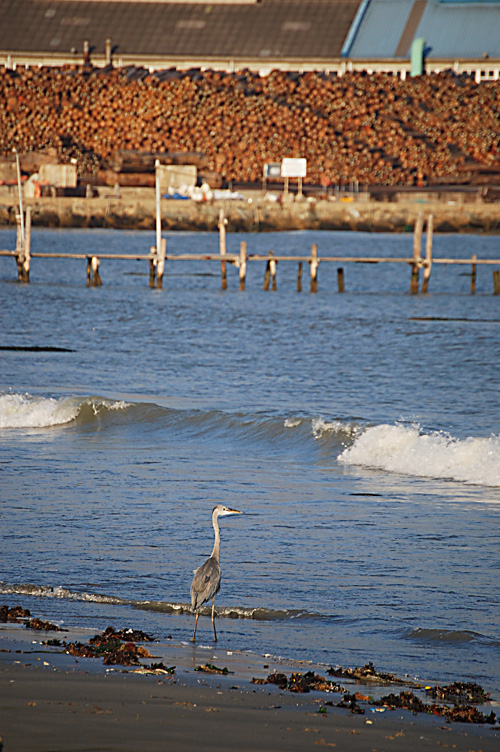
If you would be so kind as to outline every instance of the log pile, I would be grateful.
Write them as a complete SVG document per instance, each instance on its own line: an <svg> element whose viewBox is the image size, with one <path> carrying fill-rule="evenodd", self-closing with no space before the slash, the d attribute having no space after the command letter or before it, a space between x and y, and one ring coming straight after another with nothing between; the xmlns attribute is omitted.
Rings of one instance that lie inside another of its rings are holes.
<svg viewBox="0 0 500 752"><path fill-rule="evenodd" d="M279 162L285 157L305 157L308 162L307 182L326 185L353 182L375 185L421 185L435 182L462 182L485 171L494 177L500 154L500 82L486 82L478 85L469 77L434 73L404 81L386 74L349 73L341 77L314 72L298 73L275 71L264 78L250 71L227 73L216 71L162 71L151 74L140 69L92 69L70 66L59 68L0 70L0 154L8 155L15 146L22 153L52 151L63 161L76 160L80 178L109 174L131 175L126 169L141 152L151 161L158 154L176 154L199 160L203 168L230 181L253 182L261 180L264 162Z"/></svg>

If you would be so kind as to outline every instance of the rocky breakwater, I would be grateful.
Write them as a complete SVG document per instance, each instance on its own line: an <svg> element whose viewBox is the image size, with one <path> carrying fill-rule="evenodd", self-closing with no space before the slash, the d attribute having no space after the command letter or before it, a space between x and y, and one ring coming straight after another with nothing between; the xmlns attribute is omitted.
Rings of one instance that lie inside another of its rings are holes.
<svg viewBox="0 0 500 752"><path fill-rule="evenodd" d="M345 230L372 232L410 232L419 213L433 214L435 232L472 232L500 233L500 204L419 202L413 201L399 202L308 200L281 203L255 199L206 202L184 201L164 201L161 208L163 230L218 231L219 211L223 207L228 232L255 232L301 230ZM27 201L32 210L32 223L34 227L137 229L155 230L155 202L153 198L89 198L41 198ZM15 225L17 206L14 199L1 199L0 204L0 226Z"/></svg>

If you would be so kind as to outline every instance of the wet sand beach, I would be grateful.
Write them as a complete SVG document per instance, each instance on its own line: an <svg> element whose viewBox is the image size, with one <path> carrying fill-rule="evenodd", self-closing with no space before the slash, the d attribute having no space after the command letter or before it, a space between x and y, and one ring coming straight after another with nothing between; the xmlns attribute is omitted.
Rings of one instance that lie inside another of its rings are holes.
<svg viewBox="0 0 500 752"><path fill-rule="evenodd" d="M450 749L467 752L498 750L500 728L486 724L447 723L442 717L412 714L408 710L373 708L368 701L359 703L364 713L357 714L336 706L341 696L335 693L315 692L296 694L271 685L260 686L250 683L253 676L264 677L274 671L305 671L315 667L303 664L282 665L261 656L231 652L226 645L219 648L166 643L149 643L148 649L167 666L176 666L175 675L138 673L137 667L107 666L98 658L78 658L42 644L55 635L27 629L20 625L2 625L0 632L0 730L4 752L30 749L45 752L56 750L116 750L133 752L137 750L301 750L325 747L343 750L427 750ZM228 668L228 675L211 675L196 671L197 664ZM84 632L58 634L65 641L85 638ZM357 692L380 693L381 688L355 686ZM498 703L488 703L486 711L498 710Z"/></svg>

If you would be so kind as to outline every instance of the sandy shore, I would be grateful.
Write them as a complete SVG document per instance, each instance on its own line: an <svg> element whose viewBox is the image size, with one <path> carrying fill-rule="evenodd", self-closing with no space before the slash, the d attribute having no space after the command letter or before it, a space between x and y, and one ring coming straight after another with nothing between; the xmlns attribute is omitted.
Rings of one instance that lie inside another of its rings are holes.
<svg viewBox="0 0 500 752"><path fill-rule="evenodd" d="M118 666L106 667L101 659L75 657L41 643L55 636L67 642L75 640L86 642L92 633L79 630L58 634L30 630L19 624L0 625L0 732L4 752L31 750L35 752L98 750L142 751L147 750L309 750L325 747L341 750L396 751L447 749L468 752L486 752L500 749L500 727L483 724L447 723L444 718L373 707L369 702L360 702L365 714L352 714L349 710L336 707L342 695L315 691L298 695L272 686L251 684L252 677L264 678L272 672L323 671L325 667L279 662L265 657L233 652L228 645L174 644L170 641L147 643L147 649L155 656L142 662L148 665L153 661L176 667L174 675L141 673L141 669ZM228 675L211 675L195 670L206 663L228 669ZM348 690L375 695L388 690L358 685ZM482 711L499 713L499 703L491 703Z"/></svg>

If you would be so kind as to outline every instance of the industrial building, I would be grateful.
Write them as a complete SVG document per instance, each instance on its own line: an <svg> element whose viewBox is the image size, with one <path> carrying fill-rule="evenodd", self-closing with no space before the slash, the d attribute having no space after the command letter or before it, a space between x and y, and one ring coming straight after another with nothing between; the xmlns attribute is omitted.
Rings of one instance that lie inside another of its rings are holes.
<svg viewBox="0 0 500 752"><path fill-rule="evenodd" d="M458 73L468 72L478 81L499 79L500 71L500 2L492 0L296 0L76 0L0 0L0 63L10 68L18 66L55 66L90 62L94 65L134 66L157 70L173 67L230 70L250 69L264 75L275 69L302 71L317 70L341 74L349 70L383 71L402 76L451 69Z"/></svg>

